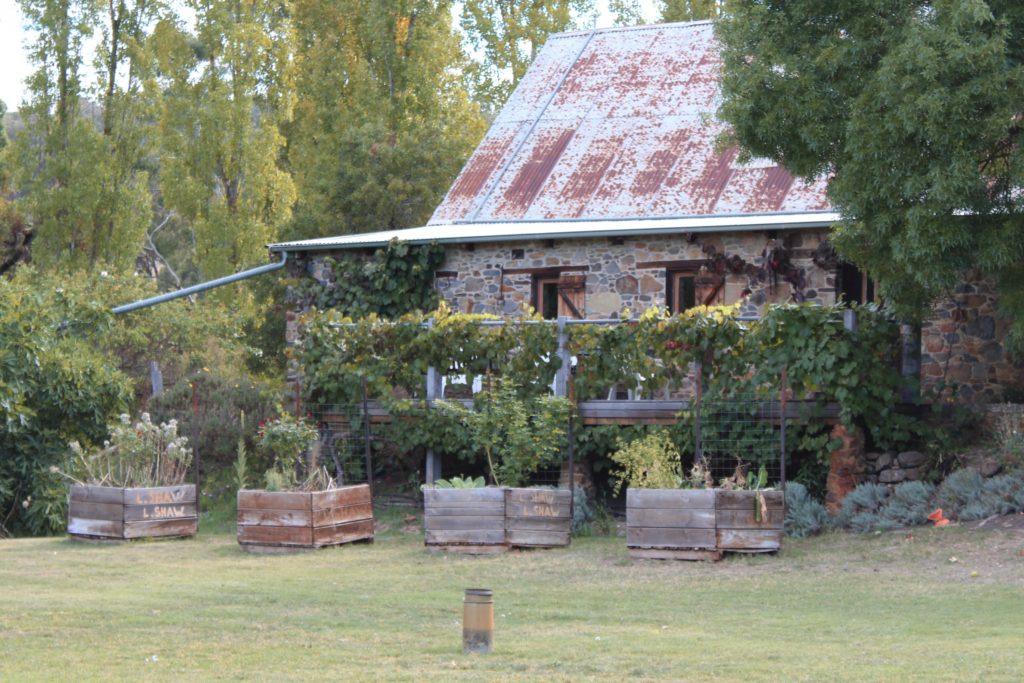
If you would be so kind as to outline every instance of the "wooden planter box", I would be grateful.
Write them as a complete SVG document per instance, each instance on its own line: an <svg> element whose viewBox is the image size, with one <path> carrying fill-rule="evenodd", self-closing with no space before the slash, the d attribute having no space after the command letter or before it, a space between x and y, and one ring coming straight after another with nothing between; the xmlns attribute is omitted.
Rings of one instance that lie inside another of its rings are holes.
<svg viewBox="0 0 1024 683"><path fill-rule="evenodd" d="M243 550L277 552L315 548L373 539L374 525L370 487L366 483L323 491L305 492L270 492L259 490L239 490L237 496L237 539Z"/></svg>
<svg viewBox="0 0 1024 683"><path fill-rule="evenodd" d="M182 537L195 536L198 530L195 484L187 484L166 487L126 488L75 484L70 489L68 533L75 538L98 540L126 540L156 537Z"/></svg>
<svg viewBox="0 0 1024 683"><path fill-rule="evenodd" d="M631 489L627 490L627 544L631 557L638 559L667 559L712 560L721 559L722 553L716 546L715 499L716 490L650 489Z"/></svg>
<svg viewBox="0 0 1024 683"><path fill-rule="evenodd" d="M566 489L547 489L507 488L505 492L505 519L506 541L510 546L547 548L569 546L572 524L571 504L572 500L571 491Z"/></svg>
<svg viewBox="0 0 1024 683"><path fill-rule="evenodd" d="M717 545L719 549L734 552L774 552L780 549L783 532L784 512L784 493L780 491L760 491L766 502L767 512L760 522L756 521L757 491L730 491L718 490L716 498L716 523Z"/></svg>
<svg viewBox="0 0 1024 683"><path fill-rule="evenodd" d="M432 550L478 554L487 554L503 552L507 549L505 534L505 489L494 487L468 489L446 489L424 488L424 513L425 545Z"/></svg>
<svg viewBox="0 0 1024 683"><path fill-rule="evenodd" d="M784 493L780 491L762 491L768 512L761 521L756 521L757 491L650 489L627 489L627 542L631 557L639 559L682 559L719 560L724 552L774 552L780 549L783 532L784 510Z"/></svg>

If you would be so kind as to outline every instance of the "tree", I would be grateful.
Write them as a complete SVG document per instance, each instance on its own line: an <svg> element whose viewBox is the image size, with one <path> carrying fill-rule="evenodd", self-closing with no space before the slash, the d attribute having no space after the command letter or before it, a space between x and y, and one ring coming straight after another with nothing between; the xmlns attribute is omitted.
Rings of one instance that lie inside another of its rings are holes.
<svg viewBox="0 0 1024 683"><path fill-rule="evenodd" d="M277 238L280 227L289 219L295 196L294 183L281 161L285 143L282 127L291 117L294 100L291 57L293 41L290 17L277 0L190 0L187 5L195 16L194 35L165 19L153 31L162 96L159 115L160 191L165 205L192 225L196 261L203 279L222 276L263 261L265 244ZM228 294L219 291L216 297L238 296L237 290ZM245 304L250 299L244 294L238 303Z"/></svg>
<svg viewBox="0 0 1024 683"><path fill-rule="evenodd" d="M608 7L608 11L613 15L616 26L627 26L640 25L646 23L642 7L641 6L639 0L609 0Z"/></svg>
<svg viewBox="0 0 1024 683"><path fill-rule="evenodd" d="M484 54L484 60L476 65L473 73L476 97L490 114L497 113L524 74L549 35L572 28L580 18L592 15L594 11L594 0L465 0L462 5L461 24L472 47Z"/></svg>
<svg viewBox="0 0 1024 683"><path fill-rule="evenodd" d="M87 101L80 73L83 62L83 44L90 39L99 20L96 2L89 0L20 0L22 11L37 35L30 55L38 68L29 80L29 103L20 113L26 128L18 137L12 151L14 182L37 237L32 250L37 261L44 266L63 264L75 268L103 266L122 269L131 267L141 246L141 239L149 220L148 177L138 167L142 137L137 116L131 116L115 83L118 64L138 64L139 50L123 52L109 48L123 44L131 34L137 37L139 28L152 11L144 0L129 6L126 0L111 6L110 21L99 49L100 61L105 63L105 111ZM138 85L131 68L127 80L129 91Z"/></svg>
<svg viewBox="0 0 1024 683"><path fill-rule="evenodd" d="M723 4L722 0L661 0L662 10L661 21L666 23L671 22L679 22L712 19L720 17Z"/></svg>
<svg viewBox="0 0 1024 683"><path fill-rule="evenodd" d="M1024 119L1024 6L1015 0L898 2L874 0L852 3L821 3L816 0L760 1L734 2L715 30L723 48L723 103L720 111L747 155L766 156L806 179L830 174L829 197L844 218L833 235L841 254L879 280L884 296L904 314L920 317L936 298L953 289L969 271L978 271L998 284L1001 310L1012 320L1011 340L1020 348L1024 339L1024 203L1024 157L1019 143Z"/></svg>
<svg viewBox="0 0 1024 683"><path fill-rule="evenodd" d="M451 20L451 3L445 0L301 0L295 4L297 88L298 109L289 131L289 161L301 192L291 233L298 237L401 228L424 224L484 132L482 116L469 98L460 76L467 63Z"/></svg>

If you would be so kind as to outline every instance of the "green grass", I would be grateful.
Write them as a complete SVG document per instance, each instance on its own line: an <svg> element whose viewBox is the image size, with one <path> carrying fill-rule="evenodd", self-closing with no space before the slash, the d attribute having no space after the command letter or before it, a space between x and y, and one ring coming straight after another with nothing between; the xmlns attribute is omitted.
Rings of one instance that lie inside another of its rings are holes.
<svg viewBox="0 0 1024 683"><path fill-rule="evenodd" d="M241 553L231 533L204 531L194 540L92 546L59 538L0 541L0 680L450 680L939 681L1019 681L1024 667L1024 532L1017 530L916 529L912 541L900 533L865 536L835 535L787 543L780 557L734 557L718 564L630 562L622 538L578 539L571 548L479 558L427 554L420 536L396 513L382 515L387 528L374 543L288 556L254 556ZM495 653L465 657L461 651L461 597L465 587L489 587L495 591Z"/></svg>

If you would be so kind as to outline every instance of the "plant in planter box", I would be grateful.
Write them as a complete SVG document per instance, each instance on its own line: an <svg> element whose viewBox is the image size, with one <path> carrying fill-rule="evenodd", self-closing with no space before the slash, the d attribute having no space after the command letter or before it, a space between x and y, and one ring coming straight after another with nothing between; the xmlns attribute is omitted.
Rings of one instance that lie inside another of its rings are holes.
<svg viewBox="0 0 1024 683"><path fill-rule="evenodd" d="M138 421L133 422L128 414L123 414L110 429L110 437L99 451L88 453L76 441L70 444L72 457L63 475L76 483L71 487L68 531L72 536L123 539L153 536L190 536L197 532L196 486L184 483L193 457L186 438L177 434L177 421L155 424L148 413L142 413Z"/></svg>
<svg viewBox="0 0 1024 683"><path fill-rule="evenodd" d="M611 458L621 468L612 474L617 478L616 491L627 485L627 543L632 557L664 559L716 559L721 556L716 549L715 526L715 490L689 487L704 484L706 472L698 466L691 470L689 478L684 478L681 455L666 430L656 430L639 439L621 444Z"/></svg>
<svg viewBox="0 0 1024 683"><path fill-rule="evenodd" d="M615 478L614 491L617 495L625 484L633 488L648 489L677 489L691 482L682 478L682 465L680 453L668 433L662 429L650 433L643 437L627 442L619 441L618 449L609 457L622 468L612 473Z"/></svg>
<svg viewBox="0 0 1024 683"><path fill-rule="evenodd" d="M373 538L373 522L371 493L368 484L339 487L324 467L319 466L315 459L313 446L319 438L319 431L305 419L283 413L261 424L257 436L257 447L273 461L273 467L265 473L265 490L238 490L238 541L244 549L252 551L282 549L314 548Z"/></svg>
<svg viewBox="0 0 1024 683"><path fill-rule="evenodd" d="M436 404L441 410L457 417L466 427L475 448L485 454L492 481L495 485L517 487L525 485L531 476L542 467L558 463L565 441L570 405L566 399L547 395L536 397L521 398L515 381L499 377L493 380L489 389L478 395L478 406L476 410L470 410L457 403L440 401Z"/></svg>
<svg viewBox="0 0 1024 683"><path fill-rule="evenodd" d="M488 390L479 395L475 411L456 403L438 402L440 410L454 417L465 426L474 448L485 455L491 479L498 488L455 491L438 488L424 490L426 545L452 546L470 552L479 552L481 548L500 549L507 545L541 547L568 545L572 522L570 492L566 490L521 488L540 467L558 464L565 441L571 404L565 399L551 396L522 397L515 382L499 377L488 380Z"/></svg>
<svg viewBox="0 0 1024 683"><path fill-rule="evenodd" d="M486 483L483 477L470 477L454 476L449 479L436 479L432 487L444 489L465 489L484 488ZM421 488L421 490L429 488L425 483Z"/></svg>
<svg viewBox="0 0 1024 683"><path fill-rule="evenodd" d="M262 422L257 432L257 448L274 464L264 475L266 491L297 491L334 488L334 481L309 452L320 436L318 430L304 419L282 412L278 417Z"/></svg>
<svg viewBox="0 0 1024 683"><path fill-rule="evenodd" d="M696 460L685 479L680 454L666 432L655 431L640 439L622 445L611 457L621 468L616 472L618 489L627 484L627 544L633 557L668 559L718 559L722 550L761 551L778 549L782 525L782 493L767 489L767 471L762 466L756 475L748 473L745 463L740 462L732 476L721 481L718 488L711 488L713 482L704 461Z"/></svg>

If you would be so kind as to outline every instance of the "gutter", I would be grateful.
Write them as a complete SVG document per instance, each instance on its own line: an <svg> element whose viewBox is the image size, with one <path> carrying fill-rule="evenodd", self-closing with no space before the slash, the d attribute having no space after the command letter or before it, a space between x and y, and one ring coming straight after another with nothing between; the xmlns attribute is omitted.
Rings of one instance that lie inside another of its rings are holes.
<svg viewBox="0 0 1024 683"><path fill-rule="evenodd" d="M288 251L281 251L281 257L280 261L261 266L192 286L113 308L111 313L118 314L125 313L155 305L243 280L259 275L284 268L288 257Z"/></svg>
<svg viewBox="0 0 1024 683"><path fill-rule="evenodd" d="M582 219L547 221L502 221L467 223L459 222L390 231L272 244L267 246L271 252L289 251L294 252L372 248L385 246L394 238L411 245L434 243L454 244L525 241L547 239L578 239L666 235L694 233L748 232L779 229L793 230L827 228L840 220L839 214L832 212L808 212L799 214L754 214L743 216L700 216L648 219ZM509 229L504 232L487 232L497 226ZM463 231L476 229L475 233L467 234Z"/></svg>

